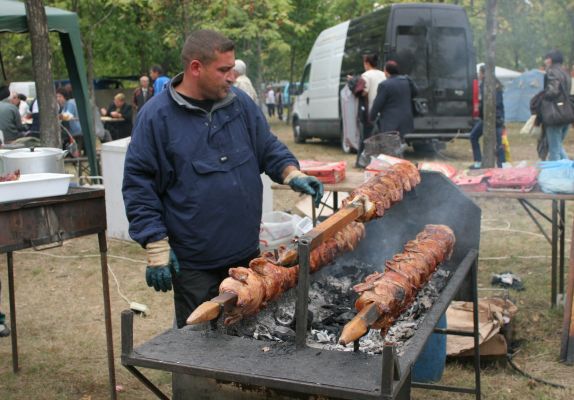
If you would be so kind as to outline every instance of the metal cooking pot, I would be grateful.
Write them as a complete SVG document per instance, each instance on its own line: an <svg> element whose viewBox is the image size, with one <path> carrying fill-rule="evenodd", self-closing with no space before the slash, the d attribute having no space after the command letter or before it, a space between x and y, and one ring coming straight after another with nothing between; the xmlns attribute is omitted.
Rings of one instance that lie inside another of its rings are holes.
<svg viewBox="0 0 574 400"><path fill-rule="evenodd" d="M41 147L34 148L25 148L12 150L0 155L2 161L4 172L11 172L19 169L22 174L41 173L64 173L64 159L68 152L57 148Z"/></svg>

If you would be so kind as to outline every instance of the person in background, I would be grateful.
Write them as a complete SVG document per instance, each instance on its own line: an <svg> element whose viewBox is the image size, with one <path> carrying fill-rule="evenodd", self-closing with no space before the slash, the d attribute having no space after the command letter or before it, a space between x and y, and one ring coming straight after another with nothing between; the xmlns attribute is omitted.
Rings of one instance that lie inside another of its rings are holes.
<svg viewBox="0 0 574 400"><path fill-rule="evenodd" d="M358 107L362 108L359 112L360 121L362 126L360 132L361 136L358 144L356 166L361 167L361 159L364 148L364 140L371 136L374 128L373 121L370 120L369 113L373 106L377 93L378 85L386 79L385 73L378 68L378 54L365 54L363 57L363 66L365 71L360 75L364 82L363 88L360 94L361 100Z"/></svg>
<svg viewBox="0 0 574 400"><path fill-rule="evenodd" d="M282 121L283 119L283 113L284 109L283 102L283 96L282 91L280 87L276 87L275 98L275 104L277 112L278 118L278 119Z"/></svg>
<svg viewBox="0 0 574 400"><path fill-rule="evenodd" d="M568 95L571 90L571 78L567 72L562 69L563 56L560 50L551 50L545 57L544 61L546 68L546 74L544 78L544 99L549 100L555 100L560 97L563 91ZM563 143L568 132L569 124L559 125L549 125L546 121L544 113L542 111L542 123L545 129L548 146L548 160L552 161L564 159L568 159L568 156L564 148Z"/></svg>
<svg viewBox="0 0 574 400"><path fill-rule="evenodd" d="M268 85L265 100L268 112L268 115L270 118L274 116L275 112L275 93L272 87Z"/></svg>
<svg viewBox="0 0 574 400"><path fill-rule="evenodd" d="M274 182L288 184L293 190L311 195L317 207L324 192L320 181L301 172L297 160L285 145L272 134L261 110L245 92L234 87L235 75L234 43L220 33L210 30L199 30L188 35L182 50L183 72L173 78L166 89L140 111L125 159L123 194L131 237L147 250L146 284L163 293L173 288L177 327L182 328L192 311L203 302L217 295L220 282L228 276L229 267L244 266L260 254L259 236L262 213L263 188L260 174L265 172Z"/></svg>
<svg viewBox="0 0 574 400"><path fill-rule="evenodd" d="M167 83L169 82L169 77L164 74L162 67L158 65L153 65L150 69L149 75L153 82L153 88L154 94L158 94L167 87Z"/></svg>
<svg viewBox="0 0 574 400"><path fill-rule="evenodd" d="M143 75L139 78L139 82L140 86L135 90L133 94L132 105L134 113L135 113L153 96L154 92L154 88L149 86L150 80L148 76Z"/></svg>
<svg viewBox="0 0 574 400"><path fill-rule="evenodd" d="M26 118L30 116L30 109L28 103L26 102L27 98L24 94L12 93L10 99L11 103L15 105L18 109L23 122Z"/></svg>
<svg viewBox="0 0 574 400"><path fill-rule="evenodd" d="M374 122L380 114L380 119L378 123L379 132L385 132L398 131L404 142L404 134L413 132L414 126L411 100L417 93L411 93L411 85L406 77L399 75L399 66L396 61L391 60L385 63L384 72L387 79L378 84L376 96L369 114L369 119Z"/></svg>
<svg viewBox="0 0 574 400"><path fill-rule="evenodd" d="M27 129L22 123L22 119L18 109L10 100L10 93L9 86L5 85L0 87L0 131L2 131L4 144L10 143L22 136L22 135Z"/></svg>
<svg viewBox="0 0 574 400"><path fill-rule="evenodd" d="M480 98L479 107L479 119L471 130L470 137L474 162L470 167L470 169L480 169L482 165L482 158L479 140L483 133L483 107L484 89L485 67L486 66L482 65L479 68L479 94ZM503 91L504 87L500 81L496 79L496 134L496 144L497 166L502 168L502 165L505 161L505 155L504 148L502 144L502 134L504 130L504 123L505 115L503 99Z"/></svg>
<svg viewBox="0 0 574 400"><path fill-rule="evenodd" d="M113 140L121 139L130 136L132 131L132 106L126 103L125 95L123 93L119 93L114 96L113 102L106 108L102 108L100 111L102 116L107 116L112 118L107 127Z"/></svg>
<svg viewBox="0 0 574 400"><path fill-rule="evenodd" d="M83 148L83 137L79 120L79 116L75 99L70 97L71 92L63 88L56 89L56 99L60 109L60 112L58 116L61 121L63 126L73 138L73 141L77 144L76 155L81 155ZM63 142L64 146L67 147L72 143L66 133Z"/></svg>
<svg viewBox="0 0 574 400"><path fill-rule="evenodd" d="M247 77L246 72L246 63L239 59L236 59L234 68L235 76L235 81L234 85L238 88L244 91L251 97L253 101L257 103L258 99L257 93L252 84L251 80Z"/></svg>

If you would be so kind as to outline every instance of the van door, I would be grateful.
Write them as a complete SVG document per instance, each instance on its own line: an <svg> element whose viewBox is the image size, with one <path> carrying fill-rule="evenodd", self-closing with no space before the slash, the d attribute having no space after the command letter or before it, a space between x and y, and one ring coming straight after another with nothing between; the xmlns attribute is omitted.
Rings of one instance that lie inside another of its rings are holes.
<svg viewBox="0 0 574 400"><path fill-rule="evenodd" d="M446 138L453 137L462 132L468 132L472 125L472 81L474 77L475 59L469 22L464 10L460 7L445 5L411 5L396 8L392 14L392 22L390 30L391 44L390 57L396 59L402 72L411 76L419 88L419 96L427 100L429 111L427 115L415 118L415 132L418 136Z"/></svg>
<svg viewBox="0 0 574 400"><path fill-rule="evenodd" d="M386 58L396 60L402 74L406 74L414 80L419 90L418 97L426 99L429 106L429 112L426 116L415 118L415 132L432 130L433 123L432 116L432 104L433 90L429 77L430 32L431 24L431 13L429 7L409 5L411 7L394 7L387 36L391 45L390 51Z"/></svg>
<svg viewBox="0 0 574 400"><path fill-rule="evenodd" d="M472 115L472 82L475 72L475 63L471 54L472 42L468 27L464 24L466 17L463 13L452 10L439 9L433 11L433 26L431 30L431 54L429 66L429 76L432 83L435 102L435 112L437 117L445 116L456 117L468 117Z"/></svg>

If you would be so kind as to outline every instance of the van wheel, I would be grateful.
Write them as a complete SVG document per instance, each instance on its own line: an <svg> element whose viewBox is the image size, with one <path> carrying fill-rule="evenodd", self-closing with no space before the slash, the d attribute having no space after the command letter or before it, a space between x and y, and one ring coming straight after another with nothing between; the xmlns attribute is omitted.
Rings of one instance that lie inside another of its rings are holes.
<svg viewBox="0 0 574 400"><path fill-rule="evenodd" d="M305 143L306 139L303 134L298 118L294 118L293 121L292 125L293 129L293 134L295 143L301 144Z"/></svg>

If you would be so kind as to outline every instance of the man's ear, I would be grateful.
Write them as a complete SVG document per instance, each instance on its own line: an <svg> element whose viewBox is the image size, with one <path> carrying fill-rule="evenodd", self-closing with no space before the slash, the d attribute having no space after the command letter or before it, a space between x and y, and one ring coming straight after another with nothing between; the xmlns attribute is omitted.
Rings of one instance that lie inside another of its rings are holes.
<svg viewBox="0 0 574 400"><path fill-rule="evenodd" d="M198 76L200 73L203 67L202 63L198 60L192 60L189 64L188 68L190 73L194 76Z"/></svg>

